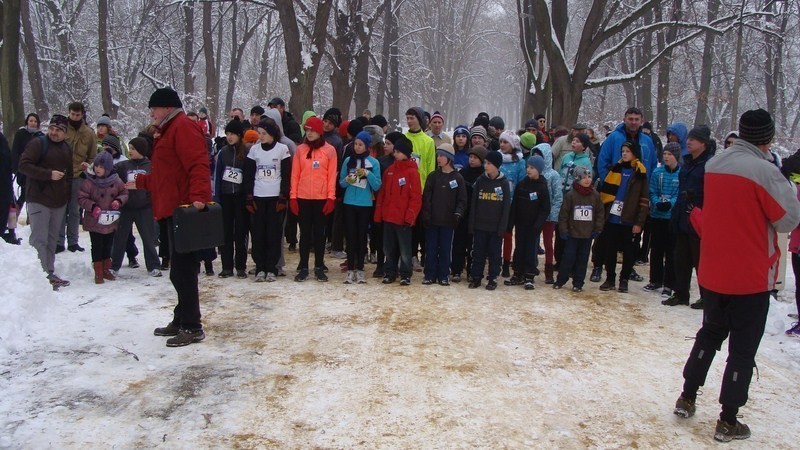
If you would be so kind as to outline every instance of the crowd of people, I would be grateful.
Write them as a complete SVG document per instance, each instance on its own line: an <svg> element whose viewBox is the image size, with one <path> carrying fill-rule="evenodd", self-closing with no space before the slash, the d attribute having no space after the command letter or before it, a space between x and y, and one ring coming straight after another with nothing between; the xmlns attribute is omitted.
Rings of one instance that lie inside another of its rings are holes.
<svg viewBox="0 0 800 450"><path fill-rule="evenodd" d="M749 429L735 418L744 402L780 263L777 232L792 233L789 249L796 278L800 280L800 204L795 184L800 180L800 156L794 155L783 164L769 148L775 132L772 117L764 110L747 111L719 149L708 125L670 124L664 145L638 108L630 107L617 127L607 127L602 142L590 127L579 122L569 129L548 125L544 114L527 120L520 129L507 129L503 118L481 113L469 124L457 125L447 134L445 115L411 106L404 115L406 132L391 130L386 117L367 113L348 121L335 106L320 116L305 111L299 124L279 97L249 112L234 108L220 137L205 109L186 113L176 91L162 87L148 101L152 123L126 145L104 115L91 130L82 103L70 103L67 116L55 114L42 134L38 115L30 113L9 149L4 137L0 143L10 157L8 184L12 173L23 190L18 199L4 194L0 214L27 206L31 243L54 290L70 284L55 273L55 255L62 251L80 252L78 224L89 232L96 284L116 279L126 253L131 268L139 267L132 224L138 229L148 275L157 277L168 269L179 300L170 323L154 334L169 337L168 346L181 346L204 340L196 279L204 262L206 275L215 275L213 261L221 254L219 277L274 282L286 274L285 252L300 252L294 282L330 280L326 256L344 260L339 266L346 284L367 283L366 263L376 264L371 276L386 285L409 285L415 271L422 272L422 285L464 283L471 289L496 290L500 284L534 290L537 275L554 289L563 289L570 280L573 292L584 291L587 277L603 291L629 292L630 281L645 281L635 269L649 262L649 278L643 290L662 294L664 306L688 305L693 270L697 272L701 298L690 306L704 310L704 321L684 371L686 382L674 413L686 418L694 414L697 389L703 385L713 354L730 335L730 357L723 380L722 413L714 436L721 440L749 437ZM176 252L174 246L173 209L186 203L203 210L212 199L222 206L224 246L191 253ZM19 243L2 219L6 241ZM786 334L800 336L797 323Z"/></svg>

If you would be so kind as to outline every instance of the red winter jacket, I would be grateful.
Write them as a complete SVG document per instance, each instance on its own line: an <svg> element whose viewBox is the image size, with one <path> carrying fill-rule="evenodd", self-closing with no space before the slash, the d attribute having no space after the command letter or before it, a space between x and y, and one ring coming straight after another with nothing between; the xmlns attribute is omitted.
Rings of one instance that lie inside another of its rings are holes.
<svg viewBox="0 0 800 450"><path fill-rule="evenodd" d="M158 220L172 216L175 208L181 205L190 204L195 201L211 202L211 192L210 171L206 140L199 125L191 120L182 111L161 127L161 135L154 143L151 159L151 174L138 175L136 179L136 188L151 191L154 217Z"/></svg>
<svg viewBox="0 0 800 450"><path fill-rule="evenodd" d="M412 159L411 160L397 161L391 165L383 176L381 188L378 192L375 209L374 222L386 222L398 225L413 226L422 207L422 192L418 167Z"/></svg>

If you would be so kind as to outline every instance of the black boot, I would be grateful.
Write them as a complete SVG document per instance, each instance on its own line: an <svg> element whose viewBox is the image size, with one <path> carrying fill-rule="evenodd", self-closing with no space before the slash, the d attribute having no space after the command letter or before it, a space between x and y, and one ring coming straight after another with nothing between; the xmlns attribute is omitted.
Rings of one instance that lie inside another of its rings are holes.
<svg viewBox="0 0 800 450"><path fill-rule="evenodd" d="M594 267L592 271L590 278L591 283L592 282L599 282L601 278L602 274L602 268L600 267Z"/></svg>
<svg viewBox="0 0 800 450"><path fill-rule="evenodd" d="M615 290L615 278L610 277L606 279L604 283L600 285L599 289L602 291L608 291Z"/></svg>
<svg viewBox="0 0 800 450"><path fill-rule="evenodd" d="M510 277L510 261L504 261L502 266L502 270L501 277L506 278Z"/></svg>

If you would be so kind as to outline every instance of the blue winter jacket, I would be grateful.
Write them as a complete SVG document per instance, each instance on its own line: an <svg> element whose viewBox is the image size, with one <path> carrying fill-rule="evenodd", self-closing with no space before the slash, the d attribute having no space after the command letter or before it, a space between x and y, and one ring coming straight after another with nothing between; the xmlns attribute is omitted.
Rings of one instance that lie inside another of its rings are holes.
<svg viewBox="0 0 800 450"><path fill-rule="evenodd" d="M559 219L558 215L563 201L562 181L560 176L557 171L553 169L553 158L550 144L542 143L535 146L532 151L531 155L539 153L545 161L545 170L543 174L548 184L548 190L550 197L551 209L546 222L558 223Z"/></svg>
<svg viewBox="0 0 800 450"><path fill-rule="evenodd" d="M667 129L667 133L676 135L678 138L678 142L681 148L681 157L685 157L688 153L687 141L688 137L688 130L685 124L678 122L669 125Z"/></svg>
<svg viewBox="0 0 800 450"><path fill-rule="evenodd" d="M608 173L609 169L621 159L621 151L622 145L629 140L625 130L625 126L622 122L610 133L602 144L597 162L597 174L599 179L602 183ZM640 127L636 138L641 149L642 156L641 161L647 171L648 176L653 173L658 164L657 154L653 143L650 137L646 134L641 132Z"/></svg>
<svg viewBox="0 0 800 450"><path fill-rule="evenodd" d="M502 154L503 158L503 164L499 169L511 184L511 192L513 192L516 186L516 184L526 177L526 162L521 152L517 152L518 161L513 161L512 155L508 154Z"/></svg>
<svg viewBox="0 0 800 450"><path fill-rule="evenodd" d="M373 193L379 190L382 182L381 180L380 165L377 159L367 155L365 162L366 172L366 178L354 184L349 184L345 180L350 173L348 169L348 164L351 157L346 158L343 162L340 173L339 182L340 186L345 189L343 203L348 205L369 207L373 206Z"/></svg>
<svg viewBox="0 0 800 450"><path fill-rule="evenodd" d="M564 194L572 190L574 175L573 171L576 166L582 166L589 169L591 171L593 168L593 164L590 155L590 150L586 149L583 153L579 154L572 151L563 156L560 171L560 175L562 179L563 190Z"/></svg>
<svg viewBox="0 0 800 450"><path fill-rule="evenodd" d="M706 162L714 155L713 149L704 151L696 160L691 154L684 157L679 176L679 191L678 198L673 209L673 213L671 217L671 227L673 232L689 234L697 237L697 234L690 222L689 216L688 205L691 204L695 207L702 207L704 199L704 178Z"/></svg>
<svg viewBox="0 0 800 450"><path fill-rule="evenodd" d="M675 204L678 198L679 190L679 178L680 166L676 166L675 170L671 171L665 166L658 166L650 177L650 186L649 193L651 206L650 207L650 216L656 219L670 219ZM669 211L661 211L656 208L656 204L665 201L669 201L672 205Z"/></svg>

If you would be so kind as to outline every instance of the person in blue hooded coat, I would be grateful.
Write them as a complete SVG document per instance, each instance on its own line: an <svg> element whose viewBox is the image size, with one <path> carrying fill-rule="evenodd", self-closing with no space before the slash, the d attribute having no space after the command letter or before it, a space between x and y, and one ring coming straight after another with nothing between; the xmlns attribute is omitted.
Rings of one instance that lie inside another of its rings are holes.
<svg viewBox="0 0 800 450"><path fill-rule="evenodd" d="M681 160L688 154L687 140L688 136L688 129L685 124L680 122L675 122L677 123L670 124L667 129L667 142L675 142L679 144L681 148Z"/></svg>

